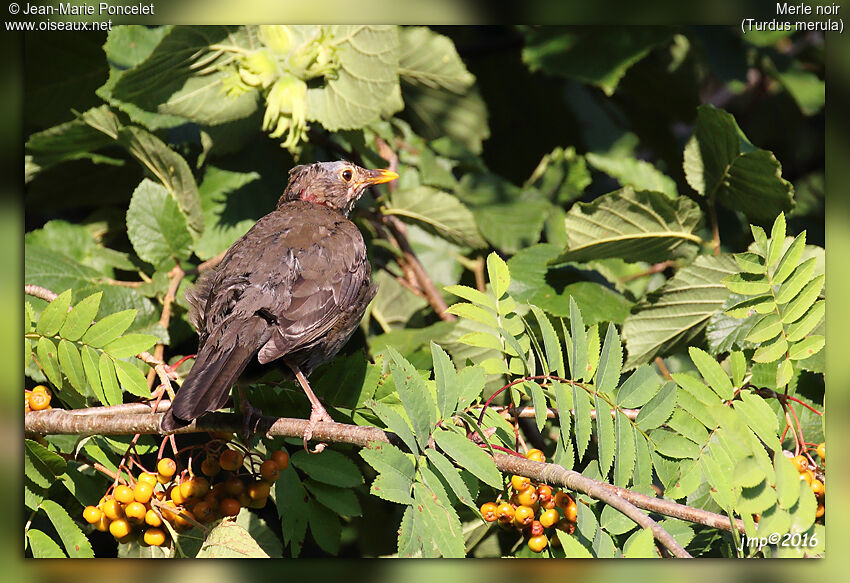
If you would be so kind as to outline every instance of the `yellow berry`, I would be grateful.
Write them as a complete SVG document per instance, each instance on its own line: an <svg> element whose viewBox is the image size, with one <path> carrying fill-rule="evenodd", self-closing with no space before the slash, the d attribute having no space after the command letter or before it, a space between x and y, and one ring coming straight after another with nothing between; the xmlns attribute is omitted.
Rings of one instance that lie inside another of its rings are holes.
<svg viewBox="0 0 850 583"><path fill-rule="evenodd" d="M539 520L542 525L547 528L552 526L556 524L560 518L558 511L554 509L549 509L541 513Z"/></svg>
<svg viewBox="0 0 850 583"><path fill-rule="evenodd" d="M801 455L797 455L791 460L800 473L805 472L808 468L808 461L805 456Z"/></svg>
<svg viewBox="0 0 850 583"><path fill-rule="evenodd" d="M517 500L520 505L531 506L535 504L538 500L538 496L537 489L533 485L529 485L524 489L518 492L517 496Z"/></svg>
<svg viewBox="0 0 850 583"><path fill-rule="evenodd" d="M804 470L800 475L800 479L805 481L811 486L815 478L813 472L810 470Z"/></svg>
<svg viewBox="0 0 850 583"><path fill-rule="evenodd" d="M825 443L820 443L817 447L817 454L821 459L825 460Z"/></svg>
<svg viewBox="0 0 850 583"><path fill-rule="evenodd" d="M161 546L165 543L166 539L166 535L164 531L159 528L153 527L146 530L143 536L144 543L151 546Z"/></svg>
<svg viewBox="0 0 850 583"><path fill-rule="evenodd" d="M111 498L104 502L102 510L105 516L111 521L120 519L124 517L123 509L120 503L114 498Z"/></svg>
<svg viewBox="0 0 850 583"><path fill-rule="evenodd" d="M498 506L496 510L496 515L499 520L504 523L509 523L513 520L515 512L514 506L509 503L505 502L501 502Z"/></svg>
<svg viewBox="0 0 850 583"><path fill-rule="evenodd" d="M211 456L206 457L201 466L201 471L205 476L212 477L216 476L221 470L220 464L216 458Z"/></svg>
<svg viewBox="0 0 850 583"><path fill-rule="evenodd" d="M139 502L135 501L128 504L124 507L124 512L127 518L134 521L141 522L144 518L147 510L143 504Z"/></svg>
<svg viewBox="0 0 850 583"><path fill-rule="evenodd" d="M825 489L824 483L816 478L814 478L811 483L811 488L814 494L819 497L824 495Z"/></svg>
<svg viewBox="0 0 850 583"><path fill-rule="evenodd" d="M146 483L153 487L157 484L158 480L157 479L157 474L148 472L145 472L140 474L137 480L137 484L140 483Z"/></svg>
<svg viewBox="0 0 850 583"><path fill-rule="evenodd" d="M541 534L536 536L532 536L528 541L528 545L531 550L538 553L543 551L548 545L548 538L543 534Z"/></svg>
<svg viewBox="0 0 850 583"><path fill-rule="evenodd" d="M134 501L134 497L133 490L129 486L123 485L118 485L114 490L113 495L115 499L119 502L123 504L127 504Z"/></svg>
<svg viewBox="0 0 850 583"><path fill-rule="evenodd" d="M520 505L515 509L514 514L513 521L516 526L521 527L529 526L534 519L534 510L530 506Z"/></svg>
<svg viewBox="0 0 850 583"><path fill-rule="evenodd" d="M117 539L121 539L128 535L131 531L131 527L129 523L126 519L120 518L110 522L109 527L109 532Z"/></svg>
<svg viewBox="0 0 850 583"><path fill-rule="evenodd" d="M531 480L527 477L518 475L511 475L511 485L515 491L519 492L523 490L531 484Z"/></svg>
<svg viewBox="0 0 850 583"><path fill-rule="evenodd" d="M93 524L98 523L103 515L103 512L99 509L93 506L87 506L83 512L83 517L89 524Z"/></svg>
<svg viewBox="0 0 850 583"><path fill-rule="evenodd" d="M486 502L480 507L480 511L483 517L486 522L492 522L498 518L497 513L498 506L493 502Z"/></svg>
<svg viewBox="0 0 850 583"><path fill-rule="evenodd" d="M159 474L165 477L169 478L175 474L177 469L176 463L173 459L169 458L162 458L157 465L157 470Z"/></svg>
<svg viewBox="0 0 850 583"><path fill-rule="evenodd" d="M162 520L155 510L151 509L146 511L144 520L147 525L154 527L158 527L162 525Z"/></svg>
<svg viewBox="0 0 850 583"><path fill-rule="evenodd" d="M150 500L153 494L153 486L147 482L138 481L133 491L134 499L137 502L145 504Z"/></svg>
<svg viewBox="0 0 850 583"><path fill-rule="evenodd" d="M526 454L526 458L533 461L545 462L545 454L541 450L537 449L530 449Z"/></svg>
<svg viewBox="0 0 850 583"><path fill-rule="evenodd" d="M51 397L49 393L45 391L34 391L30 393L28 400L30 408L31 410L35 411L48 409L50 407Z"/></svg>
<svg viewBox="0 0 850 583"><path fill-rule="evenodd" d="M825 513L825 508L824 504L818 504L816 511L816 518L818 518L822 517Z"/></svg>

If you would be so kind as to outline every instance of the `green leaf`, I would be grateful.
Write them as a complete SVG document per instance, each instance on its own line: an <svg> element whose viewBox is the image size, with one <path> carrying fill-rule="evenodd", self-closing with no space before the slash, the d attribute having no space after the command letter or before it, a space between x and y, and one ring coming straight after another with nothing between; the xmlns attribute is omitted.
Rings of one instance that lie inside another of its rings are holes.
<svg viewBox="0 0 850 583"><path fill-rule="evenodd" d="M123 395L116 376L115 366L112 359L107 354L101 354L99 359L98 366L99 376L105 401L103 403L109 405L116 405L123 403Z"/></svg>
<svg viewBox="0 0 850 583"><path fill-rule="evenodd" d="M540 162L524 185L525 188L536 188L547 199L560 204L572 202L581 198L585 190L592 182L584 157L576 154L575 148L571 146L567 148L557 147L551 152L543 156ZM648 190L656 190L654 187Z"/></svg>
<svg viewBox="0 0 850 583"><path fill-rule="evenodd" d="M792 379L794 375L794 368L789 358L781 360L777 367L776 380L776 388L784 388Z"/></svg>
<svg viewBox="0 0 850 583"><path fill-rule="evenodd" d="M551 322L544 312L535 305L531 305L530 307L535 316L542 335L546 358L547 371L562 377L566 377L566 370L563 360L563 352L556 332Z"/></svg>
<svg viewBox="0 0 850 583"><path fill-rule="evenodd" d="M778 315L773 312L757 319L757 321L746 335L745 340L754 343L761 343L774 338L782 332L782 325Z"/></svg>
<svg viewBox="0 0 850 583"><path fill-rule="evenodd" d="M664 456L675 458L685 458L696 459L699 454L699 446L685 437L671 433L667 433L656 442L656 451ZM653 437L655 440L655 433Z"/></svg>
<svg viewBox="0 0 850 583"><path fill-rule="evenodd" d="M791 509L798 500L800 492L800 474L781 450L774 453L774 466L776 478L776 488L778 504L785 509Z"/></svg>
<svg viewBox="0 0 850 583"><path fill-rule="evenodd" d="M762 345L757 348L753 355L752 360L759 363L766 363L773 362L777 360L786 353L788 347L787 342L784 336L780 335L770 342Z"/></svg>
<svg viewBox="0 0 850 583"><path fill-rule="evenodd" d="M99 308L103 292L97 292L85 298L77 303L72 310L68 313L64 323L59 331L60 337L72 341L78 341L93 323Z"/></svg>
<svg viewBox="0 0 850 583"><path fill-rule="evenodd" d="M66 558L66 556L58 544L51 539L48 535L41 531L34 528L30 528L25 532L34 558L38 559L45 558Z"/></svg>
<svg viewBox="0 0 850 583"><path fill-rule="evenodd" d="M793 241L788 247L779 263L773 273L772 280L774 284L782 284L785 280L797 267L805 247L806 237L806 232L802 231Z"/></svg>
<svg viewBox="0 0 850 583"><path fill-rule="evenodd" d="M757 149L748 141L736 123L732 115L711 105L699 106L695 130L684 151L684 170L688 182L699 194L718 201L728 208L744 212L748 218L755 220L773 219L777 210L791 210L793 191L792 185L781 177L781 166L771 152Z"/></svg>
<svg viewBox="0 0 850 583"><path fill-rule="evenodd" d="M757 297L735 303L724 311L725 314L733 318L740 319L747 318L755 313L760 314L766 314L773 311L776 305L772 295L764 295ZM729 296L729 301L733 301L736 297L740 299L741 295Z"/></svg>
<svg viewBox="0 0 850 583"><path fill-rule="evenodd" d="M746 371L747 364L743 352L739 351L732 351L729 356L729 363L731 371L733 384L736 387L741 387Z"/></svg>
<svg viewBox="0 0 850 583"><path fill-rule="evenodd" d="M823 320L825 313L825 301L819 300L809 309L803 317L788 326L786 330L786 336L789 342L795 342L802 339L807 335Z"/></svg>
<svg viewBox="0 0 850 583"><path fill-rule="evenodd" d="M91 545L86 537L64 508L52 500L44 500L40 505L47 515L60 537L66 552L70 558L95 558Z"/></svg>
<svg viewBox="0 0 850 583"><path fill-rule="evenodd" d="M275 483L275 501L281 521L282 536L284 545L290 545L292 557L297 557L300 553L307 529L309 514L308 496L294 468L291 464L287 469L280 472L280 476ZM316 455L326 454L326 451Z"/></svg>
<svg viewBox="0 0 850 583"><path fill-rule="evenodd" d="M36 485L43 488L48 488L57 478L66 472L67 465L65 461L62 457L36 442L29 439L25 439L25 474L28 479Z"/></svg>
<svg viewBox="0 0 850 583"><path fill-rule="evenodd" d="M134 191L127 214L127 232L134 249L140 258L158 267L167 265L187 259L191 254L192 237L187 225L185 216L180 212L177 202L168 192L165 187L145 178Z"/></svg>
<svg viewBox="0 0 850 583"><path fill-rule="evenodd" d="M302 450L293 453L290 459L292 464L315 480L321 482L340 487L355 487L363 482L363 477L354 462L346 456L334 450L326 450L317 454L311 454Z"/></svg>
<svg viewBox="0 0 850 583"><path fill-rule="evenodd" d="M510 284L510 275L507 264L495 252L488 255L486 263L488 276L496 299L500 299L507 290Z"/></svg>
<svg viewBox="0 0 850 583"><path fill-rule="evenodd" d="M760 275L766 273L766 269L764 263L764 258L759 255L754 253L747 252L745 253L735 253L733 256L741 270L747 273Z"/></svg>
<svg viewBox="0 0 850 583"><path fill-rule="evenodd" d="M668 353L680 346L685 346L702 331L712 315L720 311L730 292L722 283L723 278L738 270L733 259L727 255L712 256L700 255L689 266L681 269L660 290L649 295L633 314L627 317L623 325L622 333L628 353L625 368L630 369L650 361L656 356ZM664 326L657 326L663 320Z"/></svg>
<svg viewBox="0 0 850 583"><path fill-rule="evenodd" d="M250 535L270 558L282 558L282 547L279 535L272 530L266 522L256 514L248 511L241 511L236 518L236 524L247 530Z"/></svg>
<svg viewBox="0 0 850 583"><path fill-rule="evenodd" d="M67 340L63 339L59 341L58 352L59 363L70 383L77 391L82 393L86 387L84 370L82 360L80 354L75 345Z"/></svg>
<svg viewBox="0 0 850 583"><path fill-rule="evenodd" d="M806 313L818 297L824 283L825 276L821 274L808 283L792 301L780 309L782 322L787 324L795 322Z"/></svg>
<svg viewBox="0 0 850 583"><path fill-rule="evenodd" d="M577 540L575 536L567 534L567 533L556 528L555 533L564 550L566 558L594 558L590 551Z"/></svg>
<svg viewBox="0 0 850 583"><path fill-rule="evenodd" d="M617 393L617 405L622 408L634 408L643 406L655 396L661 388L662 384L654 368L649 365L644 365L637 368L621 386Z"/></svg>
<svg viewBox="0 0 850 583"><path fill-rule="evenodd" d="M213 528L208 533L201 548L195 558L199 559L222 558L269 558L268 554L263 550L245 529L234 522L226 521L221 521Z"/></svg>
<svg viewBox="0 0 850 583"><path fill-rule="evenodd" d="M303 484L306 489L312 494L317 501L329 509L341 516L350 517L362 516L362 509L354 490L347 488L338 487L311 480L306 480Z"/></svg>
<svg viewBox="0 0 850 583"><path fill-rule="evenodd" d="M788 351L788 358L792 360L802 360L808 358L821 350L825 345L825 337L820 335L812 335L791 345Z"/></svg>
<svg viewBox="0 0 850 583"><path fill-rule="evenodd" d="M462 285L451 285L444 288L446 291L471 302L476 305L482 306L496 312L497 310L494 298L480 291L470 287Z"/></svg>
<svg viewBox="0 0 850 583"><path fill-rule="evenodd" d="M341 536L341 527L339 519L335 514L311 498L309 504L309 525L311 533L318 546L331 555L336 555L339 551Z"/></svg>
<svg viewBox="0 0 850 583"><path fill-rule="evenodd" d="M43 336L38 339L36 350L39 362L42 370L48 379L55 387L62 388L62 377L60 371L56 345L46 337Z"/></svg>
<svg viewBox="0 0 850 583"><path fill-rule="evenodd" d="M145 334L126 334L106 344L103 348L105 352L118 359L128 358L148 350L156 344L157 338L153 336Z"/></svg>
<svg viewBox="0 0 850 583"><path fill-rule="evenodd" d="M573 379L582 380L586 380L590 377L587 373L587 346L584 340L586 336L585 325L580 311L575 301L571 297L570 302L570 336L572 339L572 349L567 353L570 360L570 373Z"/></svg>
<svg viewBox="0 0 850 583"><path fill-rule="evenodd" d="M120 336L130 327L137 315L137 310L130 309L111 314L103 318L91 326L83 335L81 339L82 343L86 344L94 348L102 348L107 344Z"/></svg>
<svg viewBox="0 0 850 583"><path fill-rule="evenodd" d="M609 323L605 339L597 368L597 373L595 381L595 387L597 391L608 394L612 392L619 383L620 371L622 364L622 348L618 334L614 325Z"/></svg>
<svg viewBox="0 0 850 583"><path fill-rule="evenodd" d="M439 88L456 93L463 93L476 79L466 68L450 39L423 26L400 28L399 33L401 44L398 73L405 82L424 85L434 88Z"/></svg>
<svg viewBox="0 0 850 583"><path fill-rule="evenodd" d="M66 320L71 299L71 290L69 289L59 295L45 307L40 316L35 330L42 336L52 336L56 335Z"/></svg>
<svg viewBox="0 0 850 583"><path fill-rule="evenodd" d="M442 475L453 494L459 501L474 511L478 510L473 497L462 478L458 469L454 467L448 459L435 449L428 449L425 453L431 465Z"/></svg>
<svg viewBox="0 0 850 583"><path fill-rule="evenodd" d="M86 111L81 117L84 122L95 129L108 136L122 146L156 177L175 199L181 212L186 218L186 223L194 238L203 231L203 218L197 186L190 168L185 159L171 149L157 137L137 127L124 127L106 106Z"/></svg>
<svg viewBox="0 0 850 583"><path fill-rule="evenodd" d="M412 482L414 478L415 472L414 464L409 457L396 447L390 444L375 442L371 442L368 447L360 450L360 456L379 473L397 473Z"/></svg>
<svg viewBox="0 0 850 583"><path fill-rule="evenodd" d="M669 199L676 199L678 195L676 185L674 180L659 170L652 164L646 161L620 155L604 154L589 152L586 156L587 161L592 167L617 179L622 187L631 187L638 191L651 191L664 193Z"/></svg>
<svg viewBox="0 0 850 583"><path fill-rule="evenodd" d="M636 450L634 433L631 422L622 411L617 410L615 423L616 445L616 454L614 458L614 484L621 487L626 487L632 475L635 464Z"/></svg>
<svg viewBox="0 0 850 583"><path fill-rule="evenodd" d="M542 388L537 383L527 382L523 384L531 394L533 407L535 416L535 422L539 432L541 431L547 419L547 404L545 395Z"/></svg>
<svg viewBox="0 0 850 583"><path fill-rule="evenodd" d="M616 90L619 82L630 67L647 56L652 49L670 41L673 31L663 28L644 28L625 31L609 28L594 30L529 27L526 32L526 43L522 53L523 60L532 71L542 70L548 73L576 79L600 87L609 98Z"/></svg>
<svg viewBox="0 0 850 583"><path fill-rule="evenodd" d="M453 363L448 355L436 344L431 342L431 352L434 369L434 378L436 386L437 396L437 405L439 409L441 419L446 419L453 414L457 405L459 390L460 388L457 382L457 374Z"/></svg>
<svg viewBox="0 0 850 583"><path fill-rule="evenodd" d="M126 391L132 394L146 399L150 399L151 395L145 375L140 369L129 362L122 360L115 360L114 362L118 380L122 388Z"/></svg>
<svg viewBox="0 0 850 583"><path fill-rule="evenodd" d="M626 541L623 550L623 558L659 558L658 552L656 548L653 534L650 528L646 527L638 531Z"/></svg>
<svg viewBox="0 0 850 583"><path fill-rule="evenodd" d="M373 411L389 430L394 433L399 437L412 453L418 453L419 447L408 422L394 409L383 403L370 400L364 404Z"/></svg>
<svg viewBox="0 0 850 583"><path fill-rule="evenodd" d="M446 311L463 318L466 318L493 328L499 328L498 321L495 314L484 308L468 303L458 303L449 307Z"/></svg>
<svg viewBox="0 0 850 583"><path fill-rule="evenodd" d="M473 213L459 200L455 196L437 189L426 186L419 186L412 189L401 189L393 192L389 205L382 213L389 215L397 215L407 222L420 225L426 230L457 245L479 248L487 245L478 230Z"/></svg>
<svg viewBox="0 0 850 583"><path fill-rule="evenodd" d="M692 346L689 350L689 354L700 373L712 389L721 399L728 400L732 398L734 393L734 389L728 376L717 361L705 352L700 349Z"/></svg>
<svg viewBox="0 0 850 583"><path fill-rule="evenodd" d="M747 392L741 392L741 401L733 401L734 410L739 412L741 417L765 445L773 451L781 451L781 445L778 437L778 424L776 414L763 398L753 393Z"/></svg>
<svg viewBox="0 0 850 583"><path fill-rule="evenodd" d="M384 105L399 88L398 76L399 38L396 26L386 25L334 25L321 28L326 30L335 49L339 67L334 76L325 78L325 83L309 88L307 92L307 121L317 121L329 131L333 132L343 129L357 129L379 119Z"/></svg>
<svg viewBox="0 0 850 583"><path fill-rule="evenodd" d="M771 286L769 280L764 276L743 273L738 275L737 273L723 280L727 288L734 293L751 296L754 295L765 294L771 290Z"/></svg>
<svg viewBox="0 0 850 583"><path fill-rule="evenodd" d="M106 404L107 400L100 379L99 365L98 361L99 357L96 351L90 347L83 345L81 351L81 358L87 381L94 395L101 404Z"/></svg>
<svg viewBox="0 0 850 583"><path fill-rule="evenodd" d="M596 413L596 418L598 447L599 455L599 464L603 477L607 477L609 471L613 462L616 446L616 440L614 424L610 407L596 394L594 398Z"/></svg>
<svg viewBox="0 0 850 583"><path fill-rule="evenodd" d="M423 379L412 365L392 347L387 347L387 351L391 359L390 369L401 401L413 427L416 440L420 448L424 450L428 442L433 427L436 422L436 404Z"/></svg>
<svg viewBox="0 0 850 583"><path fill-rule="evenodd" d="M450 431L438 430L433 435L435 441L439 447L459 465L487 484L498 489L502 487L502 478L493 460L487 453L466 437Z"/></svg>
<svg viewBox="0 0 850 583"><path fill-rule="evenodd" d="M383 499L400 504L413 504L413 499L411 493L412 480L395 473L382 473L375 478L370 489L370 493Z"/></svg>
<svg viewBox="0 0 850 583"><path fill-rule="evenodd" d="M442 556L448 558L461 558L465 556L462 528L458 517L453 509L442 506L433 492L422 483L414 483L413 490L415 503L413 507L414 514L418 514L426 531Z"/></svg>
<svg viewBox="0 0 850 583"><path fill-rule="evenodd" d="M585 452L591 435L591 401L585 390L574 385L572 387L572 394L575 413L574 431L575 433L575 443L579 462L583 457Z"/></svg>
<svg viewBox="0 0 850 583"><path fill-rule="evenodd" d="M780 212L774 221L771 233L771 237L768 246L768 252L766 256L766 261L768 266L772 266L779 260L786 234L786 222L784 212Z"/></svg>
<svg viewBox="0 0 850 583"><path fill-rule="evenodd" d="M781 305L789 302L802 290L805 285L811 281L815 272L816 264L816 257L811 257L796 267L790 277L781 285L776 293L775 299L776 303Z"/></svg>
<svg viewBox="0 0 850 583"><path fill-rule="evenodd" d="M692 253L694 245L699 245L702 241L694 232L702 217L696 203L684 197L672 201L662 193L632 190L629 186L602 196L589 203L576 203L567 214L565 225L569 241L568 249L557 258L555 262L580 261L617 257L627 261L642 261L657 262Z"/></svg>

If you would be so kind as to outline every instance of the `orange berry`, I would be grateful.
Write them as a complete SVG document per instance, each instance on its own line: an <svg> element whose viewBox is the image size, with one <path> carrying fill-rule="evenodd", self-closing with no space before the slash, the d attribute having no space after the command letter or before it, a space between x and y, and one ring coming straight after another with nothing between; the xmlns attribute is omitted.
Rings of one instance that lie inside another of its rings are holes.
<svg viewBox="0 0 850 583"><path fill-rule="evenodd" d="M263 480L267 482L273 482L277 480L279 476L279 468L276 462L272 460L265 460L260 466L260 474Z"/></svg>
<svg viewBox="0 0 850 583"><path fill-rule="evenodd" d="M124 517L124 512L120 503L115 498L111 498L103 503L103 514L111 521L117 520Z"/></svg>
<svg viewBox="0 0 850 583"><path fill-rule="evenodd" d="M564 515L567 520L574 523L577 522L577 509L578 507L576 501L571 499L572 503L567 506L564 510Z"/></svg>
<svg viewBox="0 0 850 583"><path fill-rule="evenodd" d="M115 499L123 504L127 504L134 501L134 497L133 490L129 486L123 485L118 485L114 490L113 495Z"/></svg>
<svg viewBox="0 0 850 583"><path fill-rule="evenodd" d="M191 528L193 525L186 517L194 519L195 518L193 513L187 509L181 509L176 513L172 522L175 528L182 530Z"/></svg>
<svg viewBox="0 0 850 583"><path fill-rule="evenodd" d="M110 522L109 527L109 532L117 539L121 539L127 536L131 531L131 527L128 521L123 518L119 518Z"/></svg>
<svg viewBox="0 0 850 583"><path fill-rule="evenodd" d="M243 481L239 478L235 477L230 477L224 484L224 490L229 496L234 497L238 497L244 490L245 486Z"/></svg>
<svg viewBox="0 0 850 583"><path fill-rule="evenodd" d="M538 499L542 506L554 500L554 495L552 487L545 484L541 484L537 486Z"/></svg>
<svg viewBox="0 0 850 583"><path fill-rule="evenodd" d="M818 504L816 511L816 518L819 518L825 515L825 508L824 504Z"/></svg>
<svg viewBox="0 0 850 583"><path fill-rule="evenodd" d="M263 481L255 481L250 484L247 489L248 496L254 501L265 500L270 495L270 483Z"/></svg>
<svg viewBox="0 0 850 583"><path fill-rule="evenodd" d="M825 461L825 443L821 442L823 443L818 444L817 449L817 455L822 459Z"/></svg>
<svg viewBox="0 0 850 583"><path fill-rule="evenodd" d="M166 540L166 533L160 528L153 527L147 529L144 533L143 537L144 543L150 546L162 546Z"/></svg>
<svg viewBox="0 0 850 583"><path fill-rule="evenodd" d="M137 484L140 483L144 483L148 484L152 487L157 485L158 481L157 478L157 474L148 472L144 472L139 475L137 480Z"/></svg>
<svg viewBox="0 0 850 583"><path fill-rule="evenodd" d="M542 525L547 528L552 526L556 524L559 520L560 516L557 510L553 509L549 509L540 514L539 520Z"/></svg>
<svg viewBox="0 0 850 583"><path fill-rule="evenodd" d="M486 502L480 507L480 511L484 520L487 522L492 522L498 519L497 513L498 507L494 502Z"/></svg>
<svg viewBox="0 0 850 583"><path fill-rule="evenodd" d="M515 509L513 521L515 525L521 528L527 526L529 526L534 519L534 511L530 506L520 505Z"/></svg>
<svg viewBox="0 0 850 583"><path fill-rule="evenodd" d="M213 509L208 503L204 501L199 501L194 507L192 511L198 521L204 523L209 522L214 519L215 513Z"/></svg>
<svg viewBox="0 0 850 583"><path fill-rule="evenodd" d="M150 501L153 494L153 486L148 482L137 481L135 488L133 489L134 501L144 504Z"/></svg>
<svg viewBox="0 0 850 583"><path fill-rule="evenodd" d="M511 485L516 492L520 492L526 488L531 484L531 480L527 477L518 475L511 475Z"/></svg>
<svg viewBox="0 0 850 583"><path fill-rule="evenodd" d="M542 534L536 536L532 536L528 541L528 547L534 552L538 553L543 551L547 547L549 542L547 537Z"/></svg>
<svg viewBox="0 0 850 583"><path fill-rule="evenodd" d="M35 391L30 393L28 400L30 409L34 411L44 410L50 408L51 397L49 393L41 391Z"/></svg>
<svg viewBox="0 0 850 583"><path fill-rule="evenodd" d="M132 521L139 522L143 521L147 510L143 504L139 502L135 501L128 504L124 507L125 516Z"/></svg>
<svg viewBox="0 0 850 583"><path fill-rule="evenodd" d="M512 521L514 516L515 510L514 506L509 503L505 502L501 502L497 507L496 512L496 516L500 521L508 523Z"/></svg>
<svg viewBox="0 0 850 583"><path fill-rule="evenodd" d="M147 525L154 527L158 527L162 525L162 520L155 510L151 509L146 511L144 520Z"/></svg>
<svg viewBox="0 0 850 583"><path fill-rule="evenodd" d="M519 505L531 506L535 504L538 500L537 489L533 485L529 485L524 489L517 493L517 500L519 503Z"/></svg>
<svg viewBox="0 0 850 583"><path fill-rule="evenodd" d="M185 502L186 498L182 493L181 485L174 484L169 490L169 498L173 501L175 505L180 505Z"/></svg>
<svg viewBox="0 0 850 583"><path fill-rule="evenodd" d="M240 504L236 499L232 498L226 498L221 500L219 508L220 512L223 516L235 516L239 513L240 509Z"/></svg>
<svg viewBox="0 0 850 583"><path fill-rule="evenodd" d="M800 479L805 481L811 486L813 482L814 478L814 473L810 470L804 470L800 475Z"/></svg>
<svg viewBox="0 0 850 583"><path fill-rule="evenodd" d="M163 458L159 460L157 466L157 470L158 474L168 478L172 477L176 473L177 467L176 463L173 459L169 458Z"/></svg>
<svg viewBox="0 0 850 583"><path fill-rule="evenodd" d="M289 463L289 453L285 450L278 450L273 452L272 453L270 459L276 463L278 467L279 471L283 471L288 467Z"/></svg>
<svg viewBox="0 0 850 583"><path fill-rule="evenodd" d="M221 469L229 471L235 471L243 465L244 457L242 453L238 451L230 449L226 449L219 455L219 462Z"/></svg>
<svg viewBox="0 0 850 583"><path fill-rule="evenodd" d="M825 489L824 483L816 478L814 478L811 483L811 488L814 494L819 497L824 495Z"/></svg>
<svg viewBox="0 0 850 583"><path fill-rule="evenodd" d="M791 459L791 460L800 473L805 472L808 468L808 461L804 455L798 455Z"/></svg>
<svg viewBox="0 0 850 583"><path fill-rule="evenodd" d="M93 506L87 506L83 512L83 518L90 524L94 524L100 521L101 517L103 516L103 512L99 509Z"/></svg>
<svg viewBox="0 0 850 583"><path fill-rule="evenodd" d="M204 460L201 466L201 471L205 476L212 477L216 476L221 470L220 464L216 458L211 456L207 456Z"/></svg>
<svg viewBox="0 0 850 583"><path fill-rule="evenodd" d="M98 522L94 525L96 529L101 532L107 532L109 529L110 520L104 515L102 515Z"/></svg>
<svg viewBox="0 0 850 583"><path fill-rule="evenodd" d="M544 531L544 527L539 520L533 520L530 526L529 532L532 537L541 535Z"/></svg>
<svg viewBox="0 0 850 583"><path fill-rule="evenodd" d="M36 385L32 390L33 393L38 392L46 394L50 394L49 390L46 386L42 385Z"/></svg>
<svg viewBox="0 0 850 583"><path fill-rule="evenodd" d="M545 454L541 450L537 449L530 449L526 454L526 458L533 461L545 462Z"/></svg>
<svg viewBox="0 0 850 583"><path fill-rule="evenodd" d="M570 505L573 501L572 497L567 493L562 491L558 491L555 495L554 499L557 506L561 508L565 508Z"/></svg>

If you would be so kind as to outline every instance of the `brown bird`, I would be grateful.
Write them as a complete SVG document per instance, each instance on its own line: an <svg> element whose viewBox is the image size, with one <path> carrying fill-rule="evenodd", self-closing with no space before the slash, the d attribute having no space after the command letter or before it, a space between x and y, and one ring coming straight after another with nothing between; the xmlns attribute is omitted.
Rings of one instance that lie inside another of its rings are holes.
<svg viewBox="0 0 850 583"><path fill-rule="evenodd" d="M353 334L375 292L362 234L346 216L367 187L396 179L399 175L389 170L368 170L344 161L295 166L290 172L289 182L274 211L265 216L229 249L217 268L204 274L186 296L191 306L190 320L199 333L199 348L195 363L163 418L161 428L167 432L188 424L203 414L223 407L233 384L253 358L264 364L280 358L289 367L311 403L312 411L303 437L305 448L318 421L333 421L311 389L306 377L319 365L333 358Z"/></svg>

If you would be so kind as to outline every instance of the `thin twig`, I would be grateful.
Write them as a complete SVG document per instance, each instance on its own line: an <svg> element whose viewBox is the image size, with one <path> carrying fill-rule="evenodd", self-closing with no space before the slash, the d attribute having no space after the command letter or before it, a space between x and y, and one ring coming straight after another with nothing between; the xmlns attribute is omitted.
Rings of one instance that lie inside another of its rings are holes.
<svg viewBox="0 0 850 583"><path fill-rule="evenodd" d="M522 418L531 418L535 417L535 411L534 407L529 406L519 407L516 411L516 416ZM507 406L490 406L489 408L500 415L507 420L514 416ZM629 419L634 421L640 412L640 409L618 409ZM553 408L546 408L546 419L555 419L559 417L558 409ZM596 419L596 409L591 409L590 413L591 419ZM617 409L612 409L610 412L612 417L616 417ZM570 408L570 413L574 416L576 411Z"/></svg>

